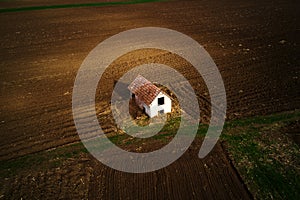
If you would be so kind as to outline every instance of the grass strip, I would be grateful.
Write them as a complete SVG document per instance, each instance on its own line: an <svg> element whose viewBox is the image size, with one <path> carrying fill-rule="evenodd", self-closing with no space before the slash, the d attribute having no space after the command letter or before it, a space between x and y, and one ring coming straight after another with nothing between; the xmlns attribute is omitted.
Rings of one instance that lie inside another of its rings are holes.
<svg viewBox="0 0 300 200"><path fill-rule="evenodd" d="M106 2L88 3L68 4L53 5L37 6L22 7L12 8L6 8L0 9L0 13L15 12L29 11L42 10L54 9L71 8L90 7L101 7L108 6L121 5L136 4L153 2L157 2L166 1L164 0L133 0L131 1L126 1L110 2Z"/></svg>

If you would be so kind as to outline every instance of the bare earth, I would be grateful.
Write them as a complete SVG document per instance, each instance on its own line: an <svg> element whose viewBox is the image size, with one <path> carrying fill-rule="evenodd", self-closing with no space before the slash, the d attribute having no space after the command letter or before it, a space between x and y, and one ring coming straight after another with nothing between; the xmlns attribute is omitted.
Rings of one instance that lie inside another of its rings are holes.
<svg viewBox="0 0 300 200"><path fill-rule="evenodd" d="M149 26L170 28L188 35L204 46L216 63L223 78L227 95L228 109L227 120L299 109L299 24L299 1L233 1L224 2L216 1L176 1L102 7L73 8L4 13L0 13L0 21L2 25L0 32L1 51L0 74L1 91L0 96L0 161L3 162L23 156L78 142L79 138L72 117L72 89L77 72L83 60L96 45L110 36L129 29ZM1 196L4 192L4 198L55 199L60 198L121 199L208 199L247 199L251 197L223 150L220 144L202 161L197 156L197 150L202 142L198 142L177 161L168 167L152 173L142 174L129 174L116 171L106 167L87 155L82 155L79 159L67 160L63 167L46 170L32 170L12 179L1 180ZM99 89L103 92L95 97L99 103L97 109L100 124L105 126L108 133L114 131L111 120L102 116L107 111L110 94L114 81L129 69L140 64L151 62L158 62L172 66L186 76L198 93L203 123L209 119L209 96L201 77L195 76L189 64L177 56L166 52L155 50L144 50L126 55L114 62L99 85ZM0 7L4 8L46 4L33 1L1 1Z"/></svg>

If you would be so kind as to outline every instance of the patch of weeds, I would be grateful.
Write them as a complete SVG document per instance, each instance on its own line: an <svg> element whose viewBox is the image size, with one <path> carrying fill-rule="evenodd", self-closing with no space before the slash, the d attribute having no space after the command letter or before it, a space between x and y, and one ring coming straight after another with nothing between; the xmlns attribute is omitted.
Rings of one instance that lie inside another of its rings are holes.
<svg viewBox="0 0 300 200"><path fill-rule="evenodd" d="M299 177L299 172L295 171L295 169L291 169L282 171L278 170L286 167L277 161L273 160L268 163L258 162L257 167L251 168L247 174L247 179L251 179L255 180L256 184L256 189L258 192L257 197L261 199L299 199L300 194L299 191L300 180Z"/></svg>
<svg viewBox="0 0 300 200"><path fill-rule="evenodd" d="M204 137L205 136L208 129L208 124L200 124L198 128L197 135L199 137Z"/></svg>
<svg viewBox="0 0 300 200"><path fill-rule="evenodd" d="M117 145L123 144L122 143L123 141L128 139L131 138L133 138L126 134L121 134L123 135L115 135L107 138L111 141L111 142Z"/></svg>
<svg viewBox="0 0 300 200"><path fill-rule="evenodd" d="M280 121L281 122L288 121L292 119L293 118L299 118L300 116L300 112L298 111L293 112L282 113L266 116L259 116L253 117L246 119L241 119L235 120L225 123L224 127L225 129L227 128L242 127L252 125L272 124L272 123Z"/></svg>
<svg viewBox="0 0 300 200"><path fill-rule="evenodd" d="M17 160L1 161L0 164L0 169L1 173L0 174L1 178L8 177L16 174L16 172L20 169L27 169L31 167L34 162L34 165L38 165L45 161L45 158L43 157L38 156L34 155L29 155L16 159Z"/></svg>
<svg viewBox="0 0 300 200"><path fill-rule="evenodd" d="M47 164L47 168L51 168L60 166L64 160L71 158L75 158L79 156L80 153L86 153L87 151L84 147L82 143L78 143L76 144L72 144L72 145L51 150L28 155L14 159L0 162L0 178L5 178L10 177L16 175L19 171L28 170L34 168L40 167Z"/></svg>
<svg viewBox="0 0 300 200"><path fill-rule="evenodd" d="M166 125L165 124L161 131L162 132L176 132L179 127L181 121L181 117L176 117L168 119Z"/></svg>
<svg viewBox="0 0 300 200"><path fill-rule="evenodd" d="M163 140L165 142L170 138L168 137L173 137L174 135L174 133L170 132L172 133L168 132L170 133L164 132L157 134L153 136L153 139L158 140Z"/></svg>
<svg viewBox="0 0 300 200"><path fill-rule="evenodd" d="M244 180L249 189L256 199L300 199L300 195L299 191L300 185L300 174L299 170L300 166L300 149L289 137L280 131L280 127L288 126L292 121L299 120L299 112L294 113L289 113L273 115L265 117L257 117L252 119L240 120L228 123L226 130L221 138L226 144L230 156L235 166Z"/></svg>

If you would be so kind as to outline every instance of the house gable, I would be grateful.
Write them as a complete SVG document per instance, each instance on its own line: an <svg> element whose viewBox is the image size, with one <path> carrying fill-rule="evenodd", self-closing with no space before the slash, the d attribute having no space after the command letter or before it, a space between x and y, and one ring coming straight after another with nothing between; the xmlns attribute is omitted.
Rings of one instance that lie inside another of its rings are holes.
<svg viewBox="0 0 300 200"><path fill-rule="evenodd" d="M160 89L142 76L138 75L134 81L128 86L128 88L133 95L131 96L134 97L135 101L140 108L145 110L146 113L151 117L153 117L159 114L167 113L171 112L171 98Z"/></svg>
<svg viewBox="0 0 300 200"><path fill-rule="evenodd" d="M157 115L158 114L167 113L171 112L172 104L171 98L166 94L162 92L161 91L151 103L149 106L150 108L150 112L149 116L152 117ZM163 98L162 97L164 98L164 104L160 105L158 101L159 98Z"/></svg>

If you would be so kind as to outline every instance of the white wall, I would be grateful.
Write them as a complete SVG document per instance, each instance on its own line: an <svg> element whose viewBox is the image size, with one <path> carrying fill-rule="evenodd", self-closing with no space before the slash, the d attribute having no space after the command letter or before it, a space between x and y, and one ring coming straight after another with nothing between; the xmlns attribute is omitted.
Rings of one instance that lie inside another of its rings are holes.
<svg viewBox="0 0 300 200"><path fill-rule="evenodd" d="M144 104L143 103L143 107L145 108L146 115L147 113L150 117L150 107L148 105Z"/></svg>
<svg viewBox="0 0 300 200"><path fill-rule="evenodd" d="M151 118L157 115L160 110L164 109L164 113L168 113L172 111L171 110L172 105L171 100L168 96L161 92L158 95L153 101L150 105L149 108L150 106L150 108L148 113L146 108L146 112ZM158 105L158 98L161 98L159 97L164 97L164 105Z"/></svg>

